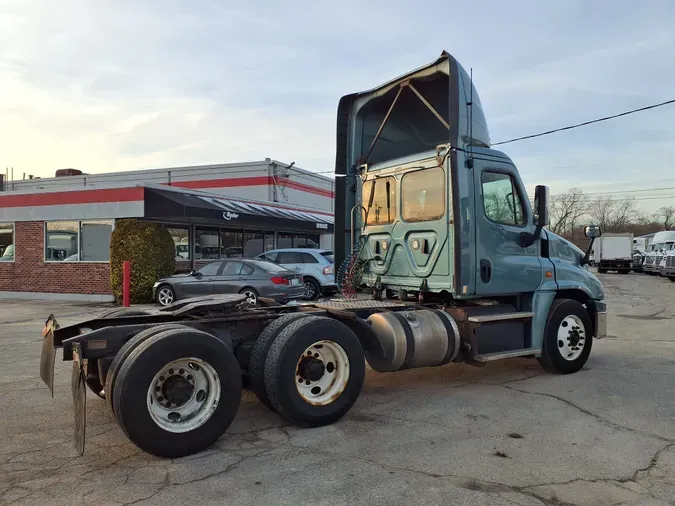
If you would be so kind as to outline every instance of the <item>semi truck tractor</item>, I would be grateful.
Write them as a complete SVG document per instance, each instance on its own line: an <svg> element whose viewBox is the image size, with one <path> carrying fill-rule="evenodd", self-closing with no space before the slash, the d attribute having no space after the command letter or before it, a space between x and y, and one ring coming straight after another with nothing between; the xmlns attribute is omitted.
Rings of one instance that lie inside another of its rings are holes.
<svg viewBox="0 0 675 506"><path fill-rule="evenodd" d="M336 193L335 231L342 298L287 307L259 297L254 305L239 295L187 299L151 312L122 307L78 324L61 327L54 315L49 315L43 330L41 377L53 393L56 352L72 364L72 392L75 409L75 443L80 454L84 452L87 390L102 398L129 439L146 452L162 457L178 457L204 450L226 432L239 407L243 387L252 390L262 403L290 422L304 427L331 424L346 416L362 391L367 365L380 373L464 363L480 367L496 360L523 357L535 359L551 373L567 374L579 371L588 360L594 340L606 336L607 307L601 282L586 268L593 240L601 235L599 227L585 227L592 243L586 253L545 228L548 222L548 188L537 186L533 208L515 164L505 153L492 149L480 98L467 71L445 51L436 61L368 91L346 95L339 102L337 114Z"/></svg>
<svg viewBox="0 0 675 506"><path fill-rule="evenodd" d="M675 249L675 231L660 231L653 237L659 241L655 241L656 246L655 249L655 259L654 264L656 273L662 276L670 276L666 271L671 272L667 265L668 261L669 253Z"/></svg>
<svg viewBox="0 0 675 506"><path fill-rule="evenodd" d="M609 271L615 271L619 273L624 274L631 272L633 265L633 235L629 233L625 234L607 234L602 236L595 244L595 255L597 268L599 273L605 273Z"/></svg>

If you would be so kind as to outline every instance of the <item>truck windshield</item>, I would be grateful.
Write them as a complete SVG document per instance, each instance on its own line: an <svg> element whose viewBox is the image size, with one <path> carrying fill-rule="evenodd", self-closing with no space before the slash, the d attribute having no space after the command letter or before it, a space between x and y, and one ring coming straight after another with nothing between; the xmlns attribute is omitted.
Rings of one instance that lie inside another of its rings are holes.
<svg viewBox="0 0 675 506"><path fill-rule="evenodd" d="M397 210L396 180L392 177L383 177L367 181L363 184L362 191L362 204L364 209L363 213L367 214L366 225L381 225L393 223ZM369 205L373 184L375 187L372 203L369 207Z"/></svg>

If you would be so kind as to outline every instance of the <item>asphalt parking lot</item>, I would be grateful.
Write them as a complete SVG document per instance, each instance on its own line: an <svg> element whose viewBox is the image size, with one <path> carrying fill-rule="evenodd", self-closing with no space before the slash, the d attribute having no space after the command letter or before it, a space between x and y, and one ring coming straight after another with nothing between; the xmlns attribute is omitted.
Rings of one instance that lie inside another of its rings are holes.
<svg viewBox="0 0 675 506"><path fill-rule="evenodd" d="M39 379L40 331L47 313L54 312L63 326L99 313L101 306L61 303L0 301L0 504L333 504L468 504L472 505L609 504L675 504L675 331L675 282L637 274L625 275L609 274L601 276L609 301L609 336L595 343L589 362L581 372L567 376L547 375L533 359L515 359L490 364L483 368L456 365L384 375L369 372L359 403L340 423L314 430L291 427L247 393L235 423L213 448L200 454L171 461L150 457L131 444L112 420L103 401L88 394L87 448L82 458L73 449L70 364L57 361L55 399Z"/></svg>

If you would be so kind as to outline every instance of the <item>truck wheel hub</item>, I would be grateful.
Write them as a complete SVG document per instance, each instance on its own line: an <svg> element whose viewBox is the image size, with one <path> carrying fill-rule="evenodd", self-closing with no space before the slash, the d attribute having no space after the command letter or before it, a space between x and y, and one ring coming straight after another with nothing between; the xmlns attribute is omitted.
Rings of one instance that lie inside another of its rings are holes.
<svg viewBox="0 0 675 506"><path fill-rule="evenodd" d="M296 388L299 395L305 402L314 406L323 406L331 404L338 398L348 385L350 374L349 358L342 346L332 340L323 340L314 343L305 350L299 358L296 368Z"/></svg>
<svg viewBox="0 0 675 506"><path fill-rule="evenodd" d="M298 375L303 379L311 382L315 382L321 379L325 373L326 367L322 360L312 357L307 356L301 360L298 366Z"/></svg>
<svg viewBox="0 0 675 506"><path fill-rule="evenodd" d="M169 403L170 402L176 406L181 406L189 401L194 393L194 385L191 383L184 377L180 375L175 375L168 378L164 383L162 387L162 392Z"/></svg>
<svg viewBox="0 0 675 506"><path fill-rule="evenodd" d="M558 349L561 355L565 360L572 361L577 359L582 353L585 347L585 329L581 318L575 315L569 315L563 319L559 327L557 338Z"/></svg>

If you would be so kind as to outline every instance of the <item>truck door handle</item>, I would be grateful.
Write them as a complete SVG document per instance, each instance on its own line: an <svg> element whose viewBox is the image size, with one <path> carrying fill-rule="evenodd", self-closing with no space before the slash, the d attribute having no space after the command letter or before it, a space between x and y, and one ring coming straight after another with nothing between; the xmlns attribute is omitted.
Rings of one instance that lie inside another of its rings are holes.
<svg viewBox="0 0 675 506"><path fill-rule="evenodd" d="M491 264L488 260L482 259L480 261L480 268L481 280L485 283L489 283L491 279Z"/></svg>

